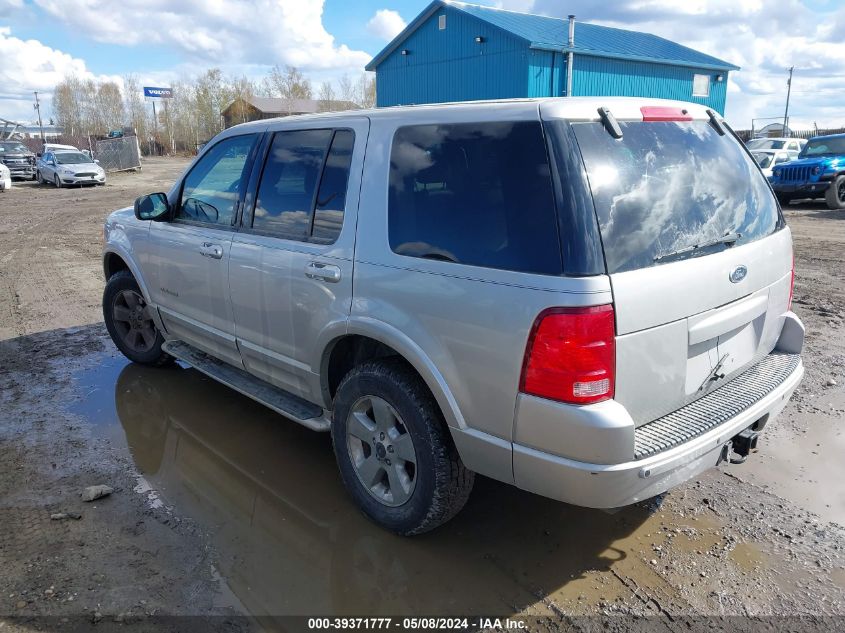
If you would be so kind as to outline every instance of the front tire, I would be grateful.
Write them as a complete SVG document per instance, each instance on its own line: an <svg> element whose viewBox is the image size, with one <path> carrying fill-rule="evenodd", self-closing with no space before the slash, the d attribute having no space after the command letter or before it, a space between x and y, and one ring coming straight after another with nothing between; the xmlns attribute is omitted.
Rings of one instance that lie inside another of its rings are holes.
<svg viewBox="0 0 845 633"><path fill-rule="evenodd" d="M332 441L342 480L359 509L377 524L400 535L416 535L432 530L454 517L466 503L473 486L474 474L463 465L435 399L417 373L400 358L366 362L350 371L341 382L335 398L332 425Z"/></svg>
<svg viewBox="0 0 845 633"><path fill-rule="evenodd" d="M103 314L107 329L115 345L130 360L143 365L161 366L169 363L174 359L161 349L165 339L157 328L139 287L129 270L122 270L111 276L106 285L103 297Z"/></svg>
<svg viewBox="0 0 845 633"><path fill-rule="evenodd" d="M62 184L60 179L58 175L54 175L54 184L56 188L62 188Z"/></svg>
<svg viewBox="0 0 845 633"><path fill-rule="evenodd" d="M791 202L792 198L791 194L781 193L776 193L776 196L782 208L786 208Z"/></svg>
<svg viewBox="0 0 845 633"><path fill-rule="evenodd" d="M834 210L838 210L845 209L845 175L839 175L833 180L825 193L825 200L829 209Z"/></svg>

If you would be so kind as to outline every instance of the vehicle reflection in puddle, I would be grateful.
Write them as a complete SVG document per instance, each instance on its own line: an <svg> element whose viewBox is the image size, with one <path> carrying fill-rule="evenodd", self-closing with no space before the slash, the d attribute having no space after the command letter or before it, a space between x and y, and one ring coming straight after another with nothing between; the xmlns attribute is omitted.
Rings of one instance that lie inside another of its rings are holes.
<svg viewBox="0 0 845 633"><path fill-rule="evenodd" d="M340 483L328 435L311 432L188 368L152 369L130 364L121 369L114 388L114 407L137 467L166 504L204 527L218 552L218 570L245 608L254 616L321 614L366 615L462 614L473 615L548 614L557 604L614 597L614 588L595 584L595 574L625 559L652 521L643 507L631 507L612 516L551 501L481 477L468 505L457 518L433 533L413 538L397 537L374 526L355 509ZM108 418L103 409L90 404L79 410L96 411Z"/></svg>

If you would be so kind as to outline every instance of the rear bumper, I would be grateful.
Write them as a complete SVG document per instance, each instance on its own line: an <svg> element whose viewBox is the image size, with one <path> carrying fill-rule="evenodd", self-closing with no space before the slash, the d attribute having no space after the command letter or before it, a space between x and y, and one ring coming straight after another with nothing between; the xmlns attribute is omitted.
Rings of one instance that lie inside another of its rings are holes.
<svg viewBox="0 0 845 633"><path fill-rule="evenodd" d="M587 507L600 508L614 508L632 504L655 496L698 475L721 462L725 444L741 431L753 425L761 428L775 417L783 408L804 375L803 364L799 361L797 367L773 390L739 414L695 438L644 459L612 464L589 463L561 457L517 443L513 444L513 463L515 483L520 488L561 501Z"/></svg>

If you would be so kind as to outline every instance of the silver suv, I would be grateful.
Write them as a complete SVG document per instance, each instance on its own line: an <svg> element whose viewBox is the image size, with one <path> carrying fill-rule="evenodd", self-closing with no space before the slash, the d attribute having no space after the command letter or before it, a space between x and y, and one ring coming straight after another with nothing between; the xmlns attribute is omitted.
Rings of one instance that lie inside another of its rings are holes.
<svg viewBox="0 0 845 633"><path fill-rule="evenodd" d="M568 503L610 509L653 497L723 461L741 462L754 450L758 432L781 410L802 377L803 325L790 310L793 276L791 237L773 193L752 157L718 115L698 105L628 98L571 98L404 107L258 121L228 129L207 145L170 192L147 195L109 217L105 226L105 322L117 347L134 362L163 366L178 359L313 430L330 432L343 483L364 513L391 531L408 535L434 529L462 509L477 473Z"/></svg>

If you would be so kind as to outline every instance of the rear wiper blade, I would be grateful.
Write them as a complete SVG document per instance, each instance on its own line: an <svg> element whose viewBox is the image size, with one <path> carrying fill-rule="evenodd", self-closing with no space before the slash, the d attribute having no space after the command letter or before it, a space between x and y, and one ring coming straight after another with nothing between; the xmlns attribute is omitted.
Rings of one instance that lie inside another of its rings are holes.
<svg viewBox="0 0 845 633"><path fill-rule="evenodd" d="M673 251L655 256L653 261L659 261L666 258L683 254L700 249L722 244L733 244L741 238L742 234L738 232L726 232L723 236L709 240Z"/></svg>

